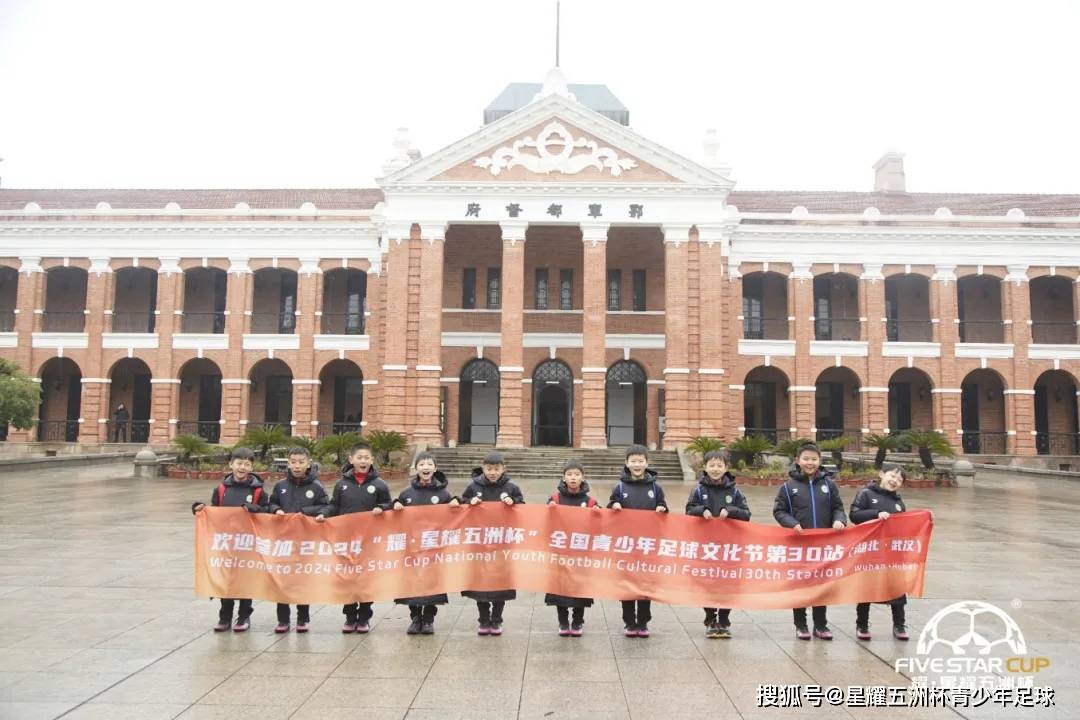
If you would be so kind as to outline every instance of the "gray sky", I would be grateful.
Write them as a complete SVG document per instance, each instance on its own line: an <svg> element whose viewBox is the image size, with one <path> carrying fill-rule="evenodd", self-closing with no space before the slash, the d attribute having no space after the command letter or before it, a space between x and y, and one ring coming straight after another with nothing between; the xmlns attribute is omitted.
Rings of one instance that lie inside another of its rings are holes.
<svg viewBox="0 0 1080 720"><path fill-rule="evenodd" d="M426 2L251 2L236 0L0 0L0 173L5 187L361 187L373 185L398 125L411 127L415 145L427 155L478 128L485 107L509 81L539 82L553 62L554 0ZM562 66L570 82L607 83L630 110L633 129L655 141L698 160L704 128L717 127L740 189L871 189L873 161L889 148L905 151L909 190L951 192L1080 192L1080 80L1080 2L962 2L953 0L889 2L732 2L563 0Z"/></svg>

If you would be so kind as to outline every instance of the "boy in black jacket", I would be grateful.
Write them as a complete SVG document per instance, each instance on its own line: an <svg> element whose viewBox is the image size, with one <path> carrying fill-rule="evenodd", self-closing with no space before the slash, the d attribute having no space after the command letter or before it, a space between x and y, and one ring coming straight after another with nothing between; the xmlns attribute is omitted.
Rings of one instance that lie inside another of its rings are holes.
<svg viewBox="0 0 1080 720"><path fill-rule="evenodd" d="M580 461L572 459L566 462L563 469L563 477L556 490L548 500L548 504L571 506L600 510L600 505L589 495L590 487L584 479L584 468ZM556 606L560 636L580 637L583 635L584 609L593 605L593 599L572 597L548 593L544 597L545 605Z"/></svg>
<svg viewBox="0 0 1080 720"><path fill-rule="evenodd" d="M505 472L505 458L501 452L490 452L484 457L481 467L473 470L471 481L462 495L462 500L473 506L482 502L502 502L507 505L524 504L524 499L520 488L509 479ZM478 612L478 635L489 635L498 636L502 634L503 613L505 602L516 598L516 589L493 591L463 591L462 595L476 601Z"/></svg>
<svg viewBox="0 0 1080 720"><path fill-rule="evenodd" d="M667 513L668 509L663 490L657 481L658 473L648 468L648 449L641 445L632 445L627 449L625 464L618 482L613 489L607 507L615 510L628 509L646 510ZM624 633L626 637L649 638L648 624L651 619L651 600L647 599L622 600L622 614L625 628Z"/></svg>
<svg viewBox="0 0 1080 720"><path fill-rule="evenodd" d="M716 518L749 521L751 514L746 498L736 486L735 476L728 471L730 463L730 455L727 450L709 451L704 456L703 470L697 486L691 492L686 505L686 514L690 516L699 516L708 519ZM706 637L712 639L727 639L731 638L730 625L730 608L704 608L705 616Z"/></svg>
<svg viewBox="0 0 1080 720"><path fill-rule="evenodd" d="M211 497L211 505L215 507L243 507L250 512L263 512L268 506L268 499L264 489L262 480L252 472L254 454L249 448L237 447L231 452L229 467L231 471L215 489ZM228 630L232 621L235 599L220 598L219 622L214 627L214 632L224 632ZM239 610L233 628L234 632L246 632L250 626L250 617L253 611L252 599L239 599ZM193 514L205 508L205 503L196 502L191 505Z"/></svg>
<svg viewBox="0 0 1080 720"><path fill-rule="evenodd" d="M798 449L795 463L789 470L789 478L779 489L774 505L774 517L781 526L794 529L799 534L806 528L831 528L839 530L847 525L840 493L832 473L821 467L821 453L818 447L812 443L806 443ZM813 636L823 640L832 640L833 636L827 625L827 606L814 606L812 610L814 625ZM806 608L794 608L793 614L797 637L802 640L811 640L811 635L808 629Z"/></svg>
<svg viewBox="0 0 1080 720"><path fill-rule="evenodd" d="M885 520L892 514L906 512L906 507L898 492L907 478L901 465L892 462L883 464L879 474L879 480L859 490L852 503L850 510L851 521L855 524L860 524L878 519ZM893 635L896 640L909 641L909 635L906 630L905 619L906 594L884 603L890 605L893 624ZM856 639L868 641L872 637L869 631L869 621L870 603L858 603L856 610Z"/></svg>
<svg viewBox="0 0 1080 720"><path fill-rule="evenodd" d="M279 515L299 512L309 516L314 516L327 511L329 501L324 487L318 479L318 468L312 464L308 449L298 446L288 450L288 475L274 486L269 503L269 512ZM290 606L285 603L277 603L277 623L274 632L280 634L287 633L290 627ZM298 604L296 633L305 633L309 630L310 616L310 605Z"/></svg>
<svg viewBox="0 0 1080 720"><path fill-rule="evenodd" d="M410 480L409 486L402 490L392 507L396 511L401 511L408 507L421 507L444 504L456 507L460 505L458 498L452 496L447 488L448 481L444 473L436 469L436 461L433 455L427 452L421 452L416 457L414 463L417 472ZM434 621L439 605L449 603L448 596L444 593L436 595L396 599L394 603L408 605L410 612L411 622L406 632L410 635L422 634L427 635L434 634Z"/></svg>
<svg viewBox="0 0 1080 720"><path fill-rule="evenodd" d="M371 512L376 515L391 509L391 497L386 483L380 479L374 466L371 446L361 441L352 447L349 453L349 461L342 470L342 478L335 484L329 506L314 517L317 522L323 522L328 517L361 512ZM342 610L346 619L342 629L343 633L367 633L370 629L370 621L373 615L372 602L357 601L345 604Z"/></svg>

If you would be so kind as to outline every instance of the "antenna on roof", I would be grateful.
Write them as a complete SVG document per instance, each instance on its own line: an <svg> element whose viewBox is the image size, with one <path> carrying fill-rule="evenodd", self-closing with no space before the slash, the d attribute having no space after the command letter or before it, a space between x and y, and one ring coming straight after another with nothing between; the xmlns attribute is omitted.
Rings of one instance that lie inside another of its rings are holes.
<svg viewBox="0 0 1080 720"><path fill-rule="evenodd" d="M556 21L555 44L555 66L556 68L560 67L560 1L556 0Z"/></svg>

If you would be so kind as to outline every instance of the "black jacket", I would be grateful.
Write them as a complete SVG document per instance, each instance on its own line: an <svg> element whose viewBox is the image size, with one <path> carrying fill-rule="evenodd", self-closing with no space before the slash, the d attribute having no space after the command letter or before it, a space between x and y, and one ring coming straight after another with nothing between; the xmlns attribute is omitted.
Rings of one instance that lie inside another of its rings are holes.
<svg viewBox="0 0 1080 720"><path fill-rule="evenodd" d="M230 472L212 492L210 505L216 507L243 507L252 512L263 512L269 507L269 499L261 478L252 472L247 475L244 483L237 483ZM192 506L193 514L197 506L204 503L195 502Z"/></svg>
<svg viewBox="0 0 1080 720"><path fill-rule="evenodd" d="M294 478L289 472L289 476L276 483L270 498L268 512L275 513L279 510L289 513L301 513L311 516L325 513L329 506L329 500L325 488L318 479L318 470L314 465L303 478Z"/></svg>
<svg viewBox="0 0 1080 720"><path fill-rule="evenodd" d="M490 483L483 474L482 468L473 468L471 482L466 488L461 497L462 502L467 503L474 497L480 497L482 502L501 501L504 495L509 495L513 500L515 504L521 504L525 502L522 492L518 486L512 482L507 474L503 473L494 483Z"/></svg>
<svg viewBox="0 0 1080 720"><path fill-rule="evenodd" d="M686 514L693 516L702 516L707 508L714 517L719 516L721 510L726 509L730 518L749 522L751 514L746 498L737 487L735 477L729 472L725 473L718 482L714 482L704 471L699 479L699 483L691 492L686 505Z"/></svg>
<svg viewBox="0 0 1080 720"><path fill-rule="evenodd" d="M438 504L448 504L453 498L447 487L449 482L443 472L436 470L433 475L432 483L428 485L422 485L419 481L419 476L413 476L410 480L410 485L402 490L395 501L407 507L412 506L426 506Z"/></svg>
<svg viewBox="0 0 1080 720"><path fill-rule="evenodd" d="M893 514L906 511L906 506L898 493L885 490L876 481L858 491L852 503L850 510L851 521L855 524L860 524L877 519L879 513L883 511Z"/></svg>
<svg viewBox="0 0 1080 720"><path fill-rule="evenodd" d="M812 480L808 479L797 466L793 465L789 471L789 478L779 489L774 505L774 517L781 526L791 528L800 524L804 529L819 528L831 528L834 522L839 521L847 524L839 489L835 482L833 473L823 468L818 471Z"/></svg>
<svg viewBox="0 0 1080 720"><path fill-rule="evenodd" d="M342 478L335 484L327 511L326 517L362 512L368 512L378 507L384 510L391 510L392 503L388 487L384 481L380 479L374 466L370 467L366 475L358 481L351 463L345 465Z"/></svg>
<svg viewBox="0 0 1080 720"><path fill-rule="evenodd" d="M578 493L571 493L567 487L565 481L560 481L558 485L556 493L548 498L548 504L556 503L560 505L570 506L589 507L596 505L596 501L589 496L590 489L588 483L583 480Z"/></svg>
<svg viewBox="0 0 1080 720"><path fill-rule="evenodd" d="M624 467L619 481L612 490L607 507L611 508L613 504L618 503L625 509L638 509L655 511L658 506L668 509L663 489L657 481L658 473L654 470L647 468L642 479L633 478L628 468Z"/></svg>

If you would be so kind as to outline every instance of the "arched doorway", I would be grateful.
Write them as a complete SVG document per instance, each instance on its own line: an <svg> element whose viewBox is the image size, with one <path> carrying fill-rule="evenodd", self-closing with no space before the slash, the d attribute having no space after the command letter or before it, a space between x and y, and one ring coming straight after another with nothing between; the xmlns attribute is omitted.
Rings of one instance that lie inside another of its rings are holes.
<svg viewBox="0 0 1080 720"><path fill-rule="evenodd" d="M221 385L222 375L219 366L211 360L204 358L195 358L186 363L181 369L179 376L180 384L177 435L197 434L212 444L220 441L220 429L222 392Z"/></svg>
<svg viewBox="0 0 1080 720"><path fill-rule="evenodd" d="M788 388L790 383L786 374L774 366L759 366L748 372L744 382L744 436L761 436L774 443L790 439L790 412Z"/></svg>
<svg viewBox="0 0 1080 720"><path fill-rule="evenodd" d="M605 389L607 443L614 446L645 443L646 424L647 378L645 371L635 362L624 360L613 364L607 371Z"/></svg>
<svg viewBox="0 0 1080 720"><path fill-rule="evenodd" d="M320 385L318 414L320 436L362 432L363 412L363 375L359 366L351 360L339 359L327 363L319 374Z"/></svg>
<svg viewBox="0 0 1080 720"><path fill-rule="evenodd" d="M1080 455L1080 418L1078 418L1078 406L1077 385L1072 375L1064 370L1050 370L1041 374L1035 384L1034 407L1035 415L1036 447L1038 454L1051 455Z"/></svg>
<svg viewBox="0 0 1080 720"><path fill-rule="evenodd" d="M888 386L888 427L891 433L897 433L912 429L921 430L930 430L934 428L932 390L932 382L925 372L917 368L901 368L891 376Z"/></svg>
<svg viewBox="0 0 1080 720"><path fill-rule="evenodd" d="M153 333L156 325L157 271L144 267L125 267L114 273L114 295L111 322L112 333Z"/></svg>
<svg viewBox="0 0 1080 720"><path fill-rule="evenodd" d="M42 398L39 408L39 416L37 434L37 441L68 442L77 442L79 434L79 420L81 412L81 391L82 381L81 370L70 358L59 357L48 360L40 371Z"/></svg>
<svg viewBox="0 0 1080 720"><path fill-rule="evenodd" d="M861 434L860 382L854 371L845 367L829 367L820 374L815 385L815 415L816 439L820 442L841 437L848 437L852 439L849 449L857 450L861 448Z"/></svg>
<svg viewBox="0 0 1080 720"><path fill-rule="evenodd" d="M533 414L532 445L570 446L572 441L573 377L569 367L562 361L552 359L541 363L533 373Z"/></svg>
<svg viewBox="0 0 1080 720"><path fill-rule="evenodd" d="M293 376L290 368L284 361L275 358L259 360L249 373L250 387L248 415L248 428L278 426L288 435L292 435L292 406Z"/></svg>
<svg viewBox="0 0 1080 720"><path fill-rule="evenodd" d="M151 405L151 371L143 360L136 358L125 358L115 363L110 372L107 438L108 442L122 442L143 443L148 442L150 431ZM115 420L115 412L121 403L126 407L128 420L119 422Z"/></svg>
<svg viewBox="0 0 1080 720"><path fill-rule="evenodd" d="M497 366L488 360L478 358L467 363L461 372L459 386L459 443L495 444L498 428L500 377Z"/></svg>
<svg viewBox="0 0 1080 720"><path fill-rule="evenodd" d="M999 374L989 369L979 369L971 372L965 377L961 385L961 408L963 439L963 453L968 454L1005 454L1007 450L1007 434L1005 428L1005 417L1004 382Z"/></svg>

